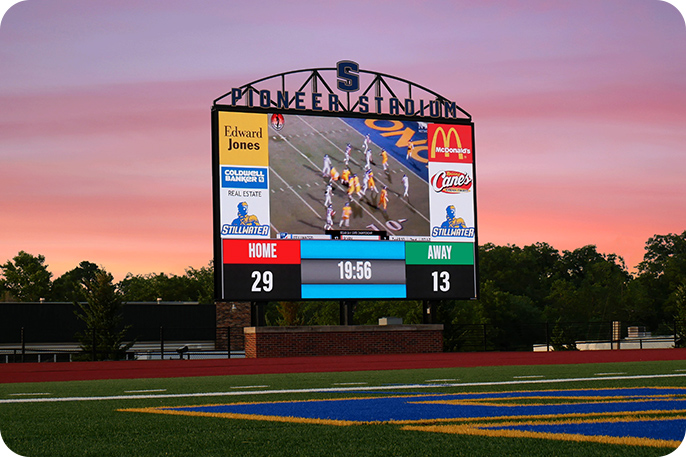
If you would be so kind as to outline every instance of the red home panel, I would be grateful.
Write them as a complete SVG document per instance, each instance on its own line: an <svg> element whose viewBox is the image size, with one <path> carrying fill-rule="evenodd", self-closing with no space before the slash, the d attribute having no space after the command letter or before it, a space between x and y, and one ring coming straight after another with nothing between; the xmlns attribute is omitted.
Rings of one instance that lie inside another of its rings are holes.
<svg viewBox="0 0 686 457"><path fill-rule="evenodd" d="M256 240L234 239L223 239L223 264L300 264L300 242L297 240Z"/></svg>

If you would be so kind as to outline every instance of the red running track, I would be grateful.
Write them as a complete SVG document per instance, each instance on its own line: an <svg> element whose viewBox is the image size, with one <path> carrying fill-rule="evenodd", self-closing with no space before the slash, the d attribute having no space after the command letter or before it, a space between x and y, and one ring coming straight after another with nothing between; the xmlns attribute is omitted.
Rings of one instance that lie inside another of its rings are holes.
<svg viewBox="0 0 686 457"><path fill-rule="evenodd" d="M552 352L497 352L406 354L321 357L268 358L258 359L223 359L86 362L36 363L16 363L0 364L0 383L36 382L111 379L242 375L259 374L356 371L437 368L520 365L544 365L646 361L686 360L686 348L674 349L615 350Z"/></svg>

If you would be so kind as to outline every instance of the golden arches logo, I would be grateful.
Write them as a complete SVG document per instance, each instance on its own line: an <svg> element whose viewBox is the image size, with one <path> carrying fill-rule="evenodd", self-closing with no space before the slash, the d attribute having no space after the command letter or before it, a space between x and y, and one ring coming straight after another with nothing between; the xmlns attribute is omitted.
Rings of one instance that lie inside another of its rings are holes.
<svg viewBox="0 0 686 457"><path fill-rule="evenodd" d="M460 160L464 159L466 154L471 154L471 150L467 148L463 148L460 137L456 128L454 127L448 127L447 133L443 126L438 126L433 133L429 155L430 159L436 158L436 155L442 153L446 158L450 157L450 154L457 154ZM437 138L440 136L442 140L442 146L437 146ZM456 145L452 148L450 141L454 135Z"/></svg>

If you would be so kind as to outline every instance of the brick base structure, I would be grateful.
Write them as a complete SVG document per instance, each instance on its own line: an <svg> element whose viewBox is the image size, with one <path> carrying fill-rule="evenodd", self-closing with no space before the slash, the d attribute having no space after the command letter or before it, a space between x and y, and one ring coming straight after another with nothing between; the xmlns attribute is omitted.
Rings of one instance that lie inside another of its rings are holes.
<svg viewBox="0 0 686 457"><path fill-rule="evenodd" d="M351 355L380 354L399 354L443 352L442 325L399 325L377 326L321 326L299 327L245 327L245 352L247 358Z"/></svg>
<svg viewBox="0 0 686 457"><path fill-rule="evenodd" d="M220 350L227 350L227 327L230 328L230 349L236 351L240 351L244 349L244 333L243 329L250 326L251 322L250 302L216 302L216 330L215 349Z"/></svg>

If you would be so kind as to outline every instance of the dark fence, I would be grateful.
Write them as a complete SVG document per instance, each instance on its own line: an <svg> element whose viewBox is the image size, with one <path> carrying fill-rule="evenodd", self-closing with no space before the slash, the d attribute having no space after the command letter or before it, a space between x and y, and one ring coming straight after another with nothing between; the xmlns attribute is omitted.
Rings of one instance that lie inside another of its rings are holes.
<svg viewBox="0 0 686 457"><path fill-rule="evenodd" d="M224 358L244 356L244 336L242 327L149 325L131 326L119 342L124 349L117 351L111 342L107 345L103 340L103 336L93 332L83 334L82 341L77 341L74 336L62 335L59 342L46 340L39 327L17 327L3 335L5 343L0 344L0 363L23 362L58 362L62 361L123 359L154 360L177 358ZM686 335L686 321L676 321L661 325L651 332L641 326L627 325L616 322L569 322L547 323L514 322L485 324L448 324L444 330L444 348L446 352L503 351L542 351L616 349L639 349L681 347L685 344L682 335Z"/></svg>
<svg viewBox="0 0 686 457"><path fill-rule="evenodd" d="M19 302L15 303L0 303L0 362L31 361L97 360L116 358L155 358L175 356L177 347L189 346L186 357L198 356L198 352L211 356L220 356L210 351L225 351L227 328L216 328L216 305L202 305L195 303L167 302L141 302L124 304L122 311L122 323L120 330L127 327L122 343L135 343L133 347L124 353L118 354L101 343L103 335L93 335L75 315L76 306L69 302ZM92 341L96 342L96 352L92 351ZM242 335L242 330L233 332Z"/></svg>
<svg viewBox="0 0 686 457"><path fill-rule="evenodd" d="M219 327L181 327L150 326L146 327L131 327L124 333L124 337L120 339L107 334L100 334L96 331L82 332L80 341L72 335L71 342L52 342L43 340L33 327L22 327L13 332L14 340L0 345L0 363L29 362L93 361L100 360L144 360L243 357L243 328Z"/></svg>
<svg viewBox="0 0 686 457"><path fill-rule="evenodd" d="M0 303L0 344L17 343L17 330L23 327L27 333L25 337L28 341L37 342L67 343L76 341L74 335L85 331L85 324L77 318L74 311L78 308L72 303L64 302L39 303L35 302L19 302L15 303ZM139 302L124 304L122 311L122 326L131 326L137 330L136 338L141 339L158 338L157 330L161 326L172 328L201 329L194 339L203 339L213 334L209 329L216 326L216 316L215 305L202 305L195 303Z"/></svg>
<svg viewBox="0 0 686 457"><path fill-rule="evenodd" d="M684 343L683 335L686 335L686 321L675 321L661 324L650 332L642 326L617 322L559 322L555 323L507 322L484 324L465 324L453 323L445 325L444 336L445 350L451 352L470 351L521 351L542 350L546 351L636 348L640 349L652 347L681 347Z"/></svg>

